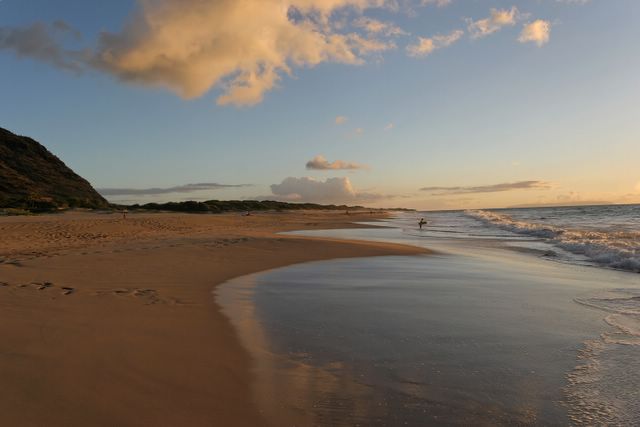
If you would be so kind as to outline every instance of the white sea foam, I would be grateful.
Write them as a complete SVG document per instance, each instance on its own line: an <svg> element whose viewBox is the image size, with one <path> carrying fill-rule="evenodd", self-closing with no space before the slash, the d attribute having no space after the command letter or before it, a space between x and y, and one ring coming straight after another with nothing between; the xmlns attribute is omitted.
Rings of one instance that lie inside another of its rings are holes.
<svg viewBox="0 0 640 427"><path fill-rule="evenodd" d="M590 261L595 264L607 267L635 272L640 272L640 232L632 230L616 229L584 229L561 226L535 221L525 221L516 219L509 215L483 210L466 211L467 215L491 226L515 233L539 238L547 241L568 252L586 257Z"/></svg>
<svg viewBox="0 0 640 427"><path fill-rule="evenodd" d="M616 331L606 334L604 337L608 343L616 343L630 345L640 345L640 289L625 289L608 290L605 294L587 298L578 298L574 300L579 304L598 309L610 313L604 319L606 323L616 328Z"/></svg>
<svg viewBox="0 0 640 427"><path fill-rule="evenodd" d="M577 303L609 313L604 319L613 329L602 334L599 339L586 341L584 347L579 355L580 363L568 376L568 384L566 393L570 417L575 425L640 425L640 389L638 385L640 378L640 289L615 289L596 296L576 299Z"/></svg>

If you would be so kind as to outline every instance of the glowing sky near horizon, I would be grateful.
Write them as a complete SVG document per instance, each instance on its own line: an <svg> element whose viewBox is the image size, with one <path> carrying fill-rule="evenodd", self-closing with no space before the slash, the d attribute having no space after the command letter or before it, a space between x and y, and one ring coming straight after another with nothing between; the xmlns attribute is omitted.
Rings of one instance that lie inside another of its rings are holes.
<svg viewBox="0 0 640 427"><path fill-rule="evenodd" d="M118 0L100 3L74 0L3 0L0 4L0 126L37 139L112 200L126 202L252 198L436 209L498 207L529 204L622 203L640 202L640 90L639 3L635 0L541 0L537 1L391 0Z"/></svg>

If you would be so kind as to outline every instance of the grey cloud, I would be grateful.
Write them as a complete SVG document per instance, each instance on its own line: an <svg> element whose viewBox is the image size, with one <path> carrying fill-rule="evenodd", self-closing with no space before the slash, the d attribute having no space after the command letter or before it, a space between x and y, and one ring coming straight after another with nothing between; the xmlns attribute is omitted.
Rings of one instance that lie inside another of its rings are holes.
<svg viewBox="0 0 640 427"><path fill-rule="evenodd" d="M529 180L531 181L522 181L510 183L503 183L481 186L473 186L433 187L424 187L420 189L421 191L434 192L431 194L439 196L446 195L468 194L479 193L488 193L527 189L549 189L553 187L550 183L543 181Z"/></svg>
<svg viewBox="0 0 640 427"><path fill-rule="evenodd" d="M83 67L82 52L69 50L65 50L59 42L59 38L66 34L70 34L77 38L79 37L79 33L71 28L69 25L61 21L56 21L50 26L42 22L38 22L26 27L13 28L9 27L0 27L0 50L7 50L12 51L19 57L30 57L53 65L58 67L76 72L81 71Z"/></svg>
<svg viewBox="0 0 640 427"><path fill-rule="evenodd" d="M363 169L367 168L367 166L352 162L348 162L340 160L329 162L323 155L318 155L311 160L306 163L306 168L310 170L352 170Z"/></svg>
<svg viewBox="0 0 640 427"><path fill-rule="evenodd" d="M145 189L123 188L106 188L98 189L97 191L104 196L145 196L160 195L174 193L189 193L206 190L216 190L228 188L239 188L253 186L250 184L243 184L233 185L214 183L196 183L164 188L149 188Z"/></svg>
<svg viewBox="0 0 640 427"><path fill-rule="evenodd" d="M71 34L74 38L78 40L82 38L82 36L80 32L72 27L67 23L65 21L57 20L52 23L52 28L59 31L64 32Z"/></svg>

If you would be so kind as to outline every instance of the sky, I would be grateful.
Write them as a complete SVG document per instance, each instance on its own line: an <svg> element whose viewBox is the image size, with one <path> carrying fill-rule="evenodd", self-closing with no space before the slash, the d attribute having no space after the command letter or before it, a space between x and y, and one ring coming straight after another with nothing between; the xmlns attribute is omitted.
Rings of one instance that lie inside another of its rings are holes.
<svg viewBox="0 0 640 427"><path fill-rule="evenodd" d="M464 209L547 204L640 203L640 24L640 1L631 0L113 0L104 3L79 0L0 0L0 127L37 139L112 201L126 203L176 200L261 199L423 209Z"/></svg>

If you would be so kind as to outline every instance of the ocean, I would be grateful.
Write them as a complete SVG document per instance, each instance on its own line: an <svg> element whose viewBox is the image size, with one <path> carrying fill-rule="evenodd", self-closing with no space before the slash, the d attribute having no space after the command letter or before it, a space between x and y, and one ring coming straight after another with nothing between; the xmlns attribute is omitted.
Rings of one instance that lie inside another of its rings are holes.
<svg viewBox="0 0 640 427"><path fill-rule="evenodd" d="M217 297L255 361L255 394L268 420L278 425L640 425L640 277L638 270L640 239L640 206L595 206L589 207L485 210L441 212L405 212L383 222L370 223L379 228L296 232L306 235L395 242L433 248L435 255L387 257L325 261L292 266L235 279L218 288ZM417 225L422 216L429 222L422 230Z"/></svg>
<svg viewBox="0 0 640 427"><path fill-rule="evenodd" d="M489 210L472 210L457 212L442 212L425 214L432 220L426 236L436 237L456 235L462 238L492 238L516 242L510 244L537 250L546 250L545 256L562 261L640 272L640 205L606 205L596 206L509 209Z"/></svg>

